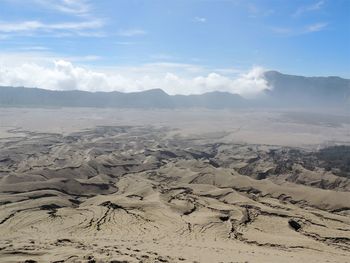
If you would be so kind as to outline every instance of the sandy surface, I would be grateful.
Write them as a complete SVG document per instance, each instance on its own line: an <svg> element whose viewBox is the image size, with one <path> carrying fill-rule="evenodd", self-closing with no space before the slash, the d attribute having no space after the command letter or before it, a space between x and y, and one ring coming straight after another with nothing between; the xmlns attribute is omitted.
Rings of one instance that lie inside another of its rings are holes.
<svg viewBox="0 0 350 263"><path fill-rule="evenodd" d="M124 262L350 262L350 180L347 176L347 167L322 159L317 149L327 145L348 144L350 138L348 118L343 114L324 115L281 112L181 111L154 111L71 109L3 109L0 114L0 262Z"/></svg>
<svg viewBox="0 0 350 263"><path fill-rule="evenodd" d="M54 109L2 108L0 112L0 136L11 136L8 130L12 128L40 132L50 132L67 134L102 125L116 126L121 125L150 125L158 127L164 126L174 128L181 134L197 134L223 132L228 132L225 138L229 142L241 142L259 144L302 146L339 143L350 143L350 112L322 112L306 113L302 111L288 110L238 110L208 110L204 109L182 110L148 110L116 109L86 108L60 108Z"/></svg>

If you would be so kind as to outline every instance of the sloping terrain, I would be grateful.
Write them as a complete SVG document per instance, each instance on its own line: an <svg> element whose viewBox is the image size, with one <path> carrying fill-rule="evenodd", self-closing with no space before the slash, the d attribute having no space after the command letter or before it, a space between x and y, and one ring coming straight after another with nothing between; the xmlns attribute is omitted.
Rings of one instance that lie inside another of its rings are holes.
<svg viewBox="0 0 350 263"><path fill-rule="evenodd" d="M316 150L277 146L229 143L222 142L219 136L175 136L171 129L146 126L101 126L67 135L48 133L27 132L15 129L10 131L14 136L0 139L0 262L111 262L347 262L350 256L350 180L348 176L349 147L345 146ZM337 158L340 151L342 159Z"/></svg>

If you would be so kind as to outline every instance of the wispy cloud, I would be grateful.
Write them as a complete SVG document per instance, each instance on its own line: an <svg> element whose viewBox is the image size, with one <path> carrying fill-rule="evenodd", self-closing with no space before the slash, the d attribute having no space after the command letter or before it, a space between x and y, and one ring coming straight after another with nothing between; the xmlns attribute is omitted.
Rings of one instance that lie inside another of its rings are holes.
<svg viewBox="0 0 350 263"><path fill-rule="evenodd" d="M14 32L25 31L31 31L36 30L44 26L45 25L37 21L24 21L26 22L12 23L0 22L0 32L10 33Z"/></svg>
<svg viewBox="0 0 350 263"><path fill-rule="evenodd" d="M19 48L18 49L26 51L45 51L50 50L50 48L43 46L28 46Z"/></svg>
<svg viewBox="0 0 350 263"><path fill-rule="evenodd" d="M316 32L324 30L328 25L328 23L318 23L310 25L309 25L305 28L305 32L308 33L312 32Z"/></svg>
<svg viewBox="0 0 350 263"><path fill-rule="evenodd" d="M0 22L0 32L10 33L14 32L35 31L42 30L46 31L55 30L75 30L94 29L102 27L104 23L100 20L87 21L81 22L71 22L55 23L49 24L51 23L43 23L39 21L34 20L30 21L26 21L15 23Z"/></svg>
<svg viewBox="0 0 350 263"><path fill-rule="evenodd" d="M129 37L142 36L147 34L148 33L144 30L142 29L132 28L130 29L124 29L119 31L118 34L120 36Z"/></svg>
<svg viewBox="0 0 350 263"><path fill-rule="evenodd" d="M311 12L319 10L324 6L325 2L326 1L323 0L316 2L310 5L307 5L301 6L291 15L294 17L296 17L308 12Z"/></svg>
<svg viewBox="0 0 350 263"><path fill-rule="evenodd" d="M322 31L326 29L328 27L329 23L325 22L321 22L317 23L306 25L302 27L295 28L291 27L275 27L271 28L274 33L284 36L296 36Z"/></svg>
<svg viewBox="0 0 350 263"><path fill-rule="evenodd" d="M204 17L200 17L196 16L198 17L194 17L194 21L198 23L203 23L207 22L207 19Z"/></svg>
<svg viewBox="0 0 350 263"><path fill-rule="evenodd" d="M91 12L91 7L88 1L84 0L33 0L35 1L35 3L39 4L45 8L54 10L60 12L75 15L82 16L87 15Z"/></svg>
<svg viewBox="0 0 350 263"><path fill-rule="evenodd" d="M248 12L249 16L249 17L253 18L262 17L267 17L273 14L274 14L275 11L272 9L268 9L260 7L259 7L255 4L251 3L247 3L246 8Z"/></svg>
<svg viewBox="0 0 350 263"><path fill-rule="evenodd" d="M32 4L38 5L35 7L40 9L40 13L44 9L57 11L62 21L52 22L48 22L35 18L22 21L17 20L13 21L0 21L0 39L5 40L18 36L33 37L40 35L40 36L53 37L72 37L76 36L83 37L105 37L107 33L101 32L106 20L95 17L92 13L93 9L90 0L27 0ZM75 21L69 21L66 17L62 16L62 13L68 14L76 16ZM21 4L23 3L19 1L15 5ZM45 18L49 16L41 16Z"/></svg>

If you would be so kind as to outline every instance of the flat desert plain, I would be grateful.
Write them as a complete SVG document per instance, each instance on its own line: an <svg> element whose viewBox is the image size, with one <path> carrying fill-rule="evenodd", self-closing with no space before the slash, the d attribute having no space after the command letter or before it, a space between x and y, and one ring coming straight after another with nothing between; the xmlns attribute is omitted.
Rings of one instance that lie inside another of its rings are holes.
<svg viewBox="0 0 350 263"><path fill-rule="evenodd" d="M350 114L343 112L307 112L291 110L157 110L58 108L35 109L25 108L2 108L0 112L0 262L254 262L350 262Z"/></svg>

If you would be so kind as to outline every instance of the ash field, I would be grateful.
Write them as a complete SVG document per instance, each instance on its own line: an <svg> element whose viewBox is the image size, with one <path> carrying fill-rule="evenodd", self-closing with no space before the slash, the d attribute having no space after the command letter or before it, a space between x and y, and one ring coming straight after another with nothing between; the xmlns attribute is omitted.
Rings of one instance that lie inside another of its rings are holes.
<svg viewBox="0 0 350 263"><path fill-rule="evenodd" d="M1 108L0 117L0 262L249 262L349 262L350 254L350 115L345 112L307 112L288 110L151 110L76 108Z"/></svg>

